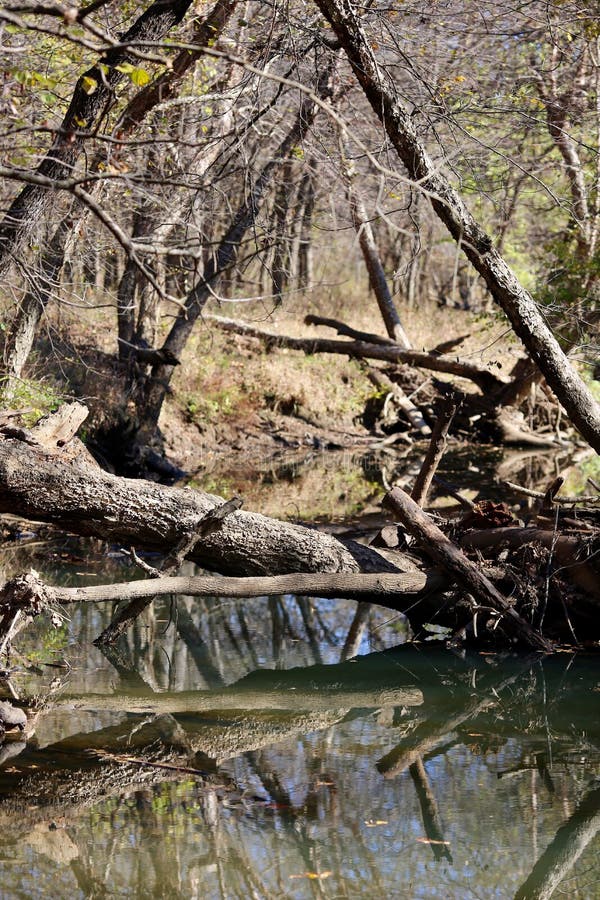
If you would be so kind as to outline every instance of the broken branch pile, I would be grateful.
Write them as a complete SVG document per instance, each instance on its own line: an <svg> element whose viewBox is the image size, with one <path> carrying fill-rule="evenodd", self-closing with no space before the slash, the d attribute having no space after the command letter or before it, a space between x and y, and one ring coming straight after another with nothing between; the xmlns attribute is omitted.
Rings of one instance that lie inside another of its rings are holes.
<svg viewBox="0 0 600 900"><path fill-rule="evenodd" d="M354 359L384 362L385 368L370 368L368 374L383 395L378 410L366 408L363 420L368 429L380 424L384 432L403 431L418 439L428 436L436 418L436 409L450 393L458 402L459 407L453 426L454 433L484 442L551 447L566 443L565 436L558 431L562 416L561 408L554 397L547 391L539 373L533 376L520 358L509 377L453 355L457 348L469 335L440 344L429 352L410 350L389 338L359 331L338 320L312 315L306 317L305 324L333 328L346 340L293 337L262 329L248 323L214 315L205 317L221 330L263 343L268 349L281 348L296 350L309 355L320 353L340 354ZM384 410L389 413L388 397L397 413L393 422L387 414L381 424L378 420ZM518 407L524 404L527 408L527 420ZM427 381L423 382L422 370L429 373ZM458 387L466 382L469 389Z"/></svg>

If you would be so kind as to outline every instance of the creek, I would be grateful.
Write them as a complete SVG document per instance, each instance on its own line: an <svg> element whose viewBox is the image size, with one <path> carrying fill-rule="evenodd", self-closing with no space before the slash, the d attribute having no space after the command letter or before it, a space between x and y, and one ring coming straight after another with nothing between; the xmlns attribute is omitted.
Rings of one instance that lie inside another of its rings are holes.
<svg viewBox="0 0 600 900"><path fill-rule="evenodd" d="M430 641L407 645L403 617L382 608L349 602L285 596L247 601L174 599L154 603L114 652L102 652L91 643L109 622L111 610L92 604L76 608L57 630L40 621L25 632L18 649L33 665L14 655L8 678L0 682L0 695L40 703L31 738L0 745L0 897L11 897L354 898L423 898L600 897L600 658L560 653L548 659L494 653L457 655L442 648L434 631ZM31 535L30 561L50 583L90 584L132 576L115 547L108 556L101 543L58 538L36 549ZM5 568L24 568L25 545L19 559L5 560Z"/></svg>

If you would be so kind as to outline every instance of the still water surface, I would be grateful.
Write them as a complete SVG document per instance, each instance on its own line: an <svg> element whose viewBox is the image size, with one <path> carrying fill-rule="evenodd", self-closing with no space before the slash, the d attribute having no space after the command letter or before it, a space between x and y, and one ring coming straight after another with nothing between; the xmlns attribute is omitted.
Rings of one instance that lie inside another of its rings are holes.
<svg viewBox="0 0 600 900"><path fill-rule="evenodd" d="M545 662L492 655L460 657L427 644L402 646L403 624L383 609L372 608L356 638L357 660L343 662L344 646L357 605L351 602L313 601L285 597L242 602L193 603L185 598L157 607L110 660L87 643L107 623L108 611L93 607L77 610L57 641L40 654L40 676L15 672L10 683L21 696L51 692L55 705L39 715L34 739L0 766L1 897L414 898L498 898L521 897L600 897L600 780L599 660L562 654ZM73 669L45 666L67 660Z"/></svg>
<svg viewBox="0 0 600 900"><path fill-rule="evenodd" d="M289 596L247 601L200 601L181 597L152 606L114 653L106 656L91 644L111 619L107 607L76 608L60 630L29 629L23 649L38 665L28 672L16 656L9 681L0 681L0 695L44 700L29 742L0 745L0 898L17 898L298 898L445 898L600 898L600 658L562 654L546 661L497 655L453 655L435 641L406 646L403 619L382 608ZM101 544L62 543L54 548L40 547L41 559L0 559L6 577L33 564L50 583L89 584L124 578L122 562L108 560ZM351 470L330 501L329 517L354 507L364 512L383 489L369 470L357 479ZM283 501L306 510L302 473L317 477L314 461L309 468L267 474L265 490L281 512ZM458 460L456 477L469 489L465 464ZM488 482L478 467L473 476L477 489ZM454 481L451 454L443 474ZM523 475L501 474L537 488ZM332 480L317 471L321 486Z"/></svg>

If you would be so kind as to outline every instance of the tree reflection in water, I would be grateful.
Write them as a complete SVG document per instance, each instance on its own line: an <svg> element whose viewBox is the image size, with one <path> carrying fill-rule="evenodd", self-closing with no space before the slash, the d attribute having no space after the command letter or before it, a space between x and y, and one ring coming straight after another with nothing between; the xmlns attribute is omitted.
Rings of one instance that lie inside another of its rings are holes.
<svg viewBox="0 0 600 900"><path fill-rule="evenodd" d="M600 794L592 782L598 771L600 728L596 713L600 666L594 659L559 657L544 661L488 655L459 657L428 645L391 647L403 638L403 624L387 611L348 603L285 597L243 603L178 600L150 611L109 659L89 650L89 642L105 626L108 611L87 608L76 611L68 634L84 649L62 648L75 667L37 723L37 740L5 760L0 769L2 896L292 897L505 898L549 897L556 889L572 897L597 897ZM21 694L40 691L39 679L29 677L14 682Z"/></svg>

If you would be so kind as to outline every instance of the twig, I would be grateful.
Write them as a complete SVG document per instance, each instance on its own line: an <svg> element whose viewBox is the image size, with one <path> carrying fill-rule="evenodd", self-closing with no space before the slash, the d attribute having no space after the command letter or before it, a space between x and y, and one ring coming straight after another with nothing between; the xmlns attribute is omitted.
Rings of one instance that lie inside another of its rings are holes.
<svg viewBox="0 0 600 900"><path fill-rule="evenodd" d="M563 497L551 496L552 503L570 505L581 503L600 503L600 495L584 495L577 497ZM526 488L508 481L503 481L502 484L515 492L519 494L537 499L544 500L548 492L538 491Z"/></svg>
<svg viewBox="0 0 600 900"><path fill-rule="evenodd" d="M475 508L475 503L474 503L459 492L457 488L437 475L433 475L433 481L443 489L445 493L457 500L458 503L464 508L470 511Z"/></svg>

